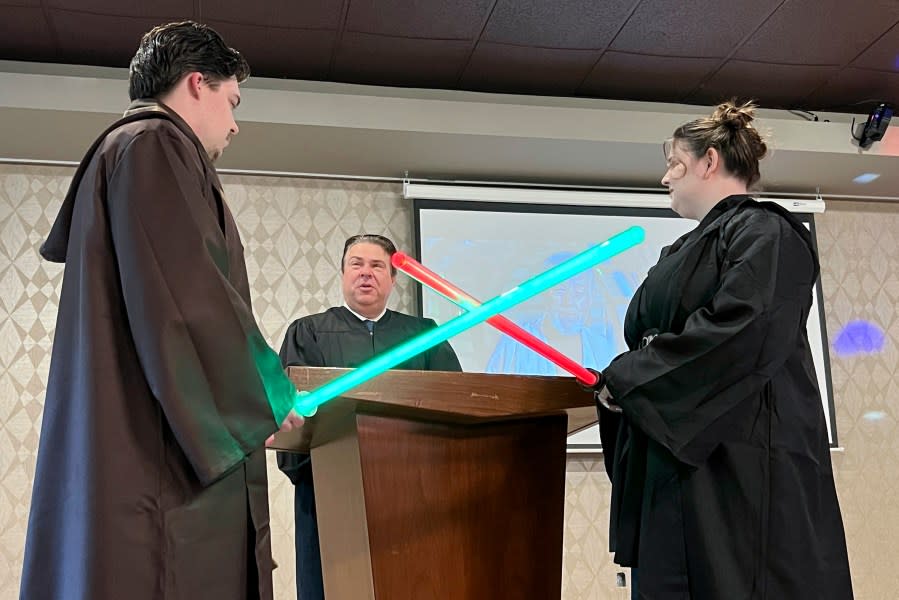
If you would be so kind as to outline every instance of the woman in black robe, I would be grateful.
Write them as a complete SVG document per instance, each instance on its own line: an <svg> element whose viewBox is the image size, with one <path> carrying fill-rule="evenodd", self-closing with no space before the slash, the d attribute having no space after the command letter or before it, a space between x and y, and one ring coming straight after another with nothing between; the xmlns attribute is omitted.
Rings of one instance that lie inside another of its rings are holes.
<svg viewBox="0 0 899 600"><path fill-rule="evenodd" d="M754 106L724 103L710 116L680 126L666 145L667 170L661 182L669 189L673 209L681 216L698 221L700 225L665 249L630 303L624 328L629 351L619 355L603 372L598 394L604 460L612 483L610 546L617 563L638 570L634 599L846 600L852 597L845 538L833 478L826 425L805 326L820 265L809 232L796 218L775 204L753 201L746 192L759 178L758 163L768 149L752 125Z"/></svg>

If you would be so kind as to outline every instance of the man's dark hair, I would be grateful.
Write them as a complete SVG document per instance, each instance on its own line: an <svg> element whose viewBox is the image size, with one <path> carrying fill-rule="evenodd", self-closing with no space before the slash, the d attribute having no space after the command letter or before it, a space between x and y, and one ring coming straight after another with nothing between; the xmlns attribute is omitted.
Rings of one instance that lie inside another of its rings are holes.
<svg viewBox="0 0 899 600"><path fill-rule="evenodd" d="M397 248L391 240L384 236L376 234L360 234L352 236L345 241L340 267L341 272L343 272L347 253L352 247L360 243L368 243L376 245L382 248L390 258L397 252ZM396 268L389 262L391 276L396 276Z"/></svg>
<svg viewBox="0 0 899 600"><path fill-rule="evenodd" d="M199 72L213 84L234 77L240 82L246 80L250 73L249 65L238 51L227 46L220 35L208 26L190 21L185 21L157 26L143 36L137 51L130 64L129 77L129 93L131 100L146 98L158 98L169 92L186 73Z"/></svg>

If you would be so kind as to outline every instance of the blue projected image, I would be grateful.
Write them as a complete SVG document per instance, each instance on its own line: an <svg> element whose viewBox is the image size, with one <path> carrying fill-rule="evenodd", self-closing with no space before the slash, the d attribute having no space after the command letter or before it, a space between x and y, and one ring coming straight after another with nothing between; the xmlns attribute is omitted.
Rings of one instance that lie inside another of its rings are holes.
<svg viewBox="0 0 899 600"><path fill-rule="evenodd" d="M608 311L605 299L612 297L601 278L599 269L593 269L582 273L556 286L549 294L544 308L528 317L518 319L519 326L586 367L601 369L610 362L617 352L617 341L622 325L615 311ZM558 375L558 368L538 354L509 337L501 336L486 365L486 373L510 373L544 375ZM574 256L574 251L555 252L544 261L544 268L550 268ZM615 271L612 277L621 282L636 278L636 274Z"/></svg>
<svg viewBox="0 0 899 600"><path fill-rule="evenodd" d="M634 224L634 219L609 215L600 224L591 219L572 220L558 215L510 215L480 212L474 221L465 213L440 211L439 219L432 219L430 211L422 216L422 263L461 288L482 299L492 297L588 248L605 237L610 237ZM517 325L584 366L600 370L626 348L623 336L623 322L630 299L657 258L661 246L688 230L691 222L672 218L658 218L639 223L646 230L647 242L568 280L504 314ZM480 327L455 337L451 341L465 371L531 375L568 375L563 370L523 345L489 327ZM458 315L460 309L427 288L422 294L424 315L443 323Z"/></svg>

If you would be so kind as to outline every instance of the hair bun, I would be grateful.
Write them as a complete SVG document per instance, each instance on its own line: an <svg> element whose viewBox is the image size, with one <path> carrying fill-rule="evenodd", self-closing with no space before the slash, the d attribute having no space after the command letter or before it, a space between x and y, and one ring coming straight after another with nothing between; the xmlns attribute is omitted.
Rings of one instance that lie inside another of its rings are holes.
<svg viewBox="0 0 899 600"><path fill-rule="evenodd" d="M734 131L745 128L751 127L750 123L754 120L756 106L751 102L747 102L741 105L737 105L735 99L718 105L711 118L720 124Z"/></svg>

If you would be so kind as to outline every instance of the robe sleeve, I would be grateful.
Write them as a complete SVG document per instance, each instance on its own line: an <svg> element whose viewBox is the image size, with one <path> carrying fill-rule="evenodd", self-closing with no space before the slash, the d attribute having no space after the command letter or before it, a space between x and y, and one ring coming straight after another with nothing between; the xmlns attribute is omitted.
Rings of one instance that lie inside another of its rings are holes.
<svg viewBox="0 0 899 600"><path fill-rule="evenodd" d="M326 366L323 353L317 343L312 325L308 317L293 322L289 327L284 338L279 355L283 367L294 366L307 366L322 367Z"/></svg>
<svg viewBox="0 0 899 600"><path fill-rule="evenodd" d="M279 354L282 365L285 369L289 366L325 366L322 352L315 340L313 328L309 319L305 318L293 322L288 328ZM277 451L276 456L277 466L291 481L296 486L303 477L310 476L305 472L309 469L310 459L309 454L302 454L291 452Z"/></svg>
<svg viewBox="0 0 899 600"><path fill-rule="evenodd" d="M144 131L128 144L108 179L106 195L110 229L130 331L146 382L162 409L174 437L203 485L211 484L263 446L265 439L279 427L298 394L281 369L277 355L266 344L245 301L227 278L228 266L223 237L217 246L209 241L210 229L219 231L217 221L205 202L204 181L197 169L196 150L175 133L164 130ZM204 231L202 221L207 215L213 224Z"/></svg>
<svg viewBox="0 0 899 600"><path fill-rule="evenodd" d="M439 371L462 372L461 365L454 350L448 341L444 341L429 350L427 356L428 370L435 371ZM427 326L424 330L426 331L437 327L436 322L432 319L425 319Z"/></svg>
<svg viewBox="0 0 899 600"><path fill-rule="evenodd" d="M799 350L798 337L803 330L811 301L811 290L815 273L811 250L783 218L762 209L748 209L745 218L735 217L725 230L726 251L718 286L710 302L689 316L682 333L660 333L646 347L622 354L603 371L614 400L632 424L671 451L678 460L693 466L701 464L729 432L728 415L744 402L758 395L791 354Z"/></svg>

